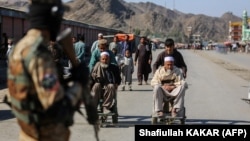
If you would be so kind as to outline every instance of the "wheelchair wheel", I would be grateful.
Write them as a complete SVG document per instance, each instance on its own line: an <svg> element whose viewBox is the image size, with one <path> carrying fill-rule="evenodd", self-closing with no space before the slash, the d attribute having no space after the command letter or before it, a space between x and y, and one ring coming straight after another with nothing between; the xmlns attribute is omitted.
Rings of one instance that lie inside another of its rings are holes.
<svg viewBox="0 0 250 141"><path fill-rule="evenodd" d="M101 122L104 123L107 121L107 116L102 116L101 118Z"/></svg>
<svg viewBox="0 0 250 141"><path fill-rule="evenodd" d="M182 117L180 120L180 124L183 125L185 124L186 116L186 108L184 106Z"/></svg>
<svg viewBox="0 0 250 141"><path fill-rule="evenodd" d="M185 118L184 118L180 120L181 125L185 125Z"/></svg>
<svg viewBox="0 0 250 141"><path fill-rule="evenodd" d="M118 123L118 114L114 114L113 116L112 114L112 123L114 124Z"/></svg>
<svg viewBox="0 0 250 141"><path fill-rule="evenodd" d="M157 122L158 118L156 117L152 117L151 120L151 124L157 124Z"/></svg>
<svg viewBox="0 0 250 141"><path fill-rule="evenodd" d="M114 124L118 123L118 115L117 102L115 102L115 103L111 109L112 113L114 113L112 116L112 123Z"/></svg>

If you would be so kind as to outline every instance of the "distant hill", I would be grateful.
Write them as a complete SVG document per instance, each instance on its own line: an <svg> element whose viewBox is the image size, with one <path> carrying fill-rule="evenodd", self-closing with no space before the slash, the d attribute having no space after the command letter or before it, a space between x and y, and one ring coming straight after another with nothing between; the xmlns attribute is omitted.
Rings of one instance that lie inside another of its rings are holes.
<svg viewBox="0 0 250 141"><path fill-rule="evenodd" d="M227 12L220 17L213 17L201 14L197 15L191 14L185 14L180 11L167 9L164 7L148 2L132 3L128 3L123 0L73 0L65 4L67 4L71 8L70 12L65 13L65 18L99 26L117 29L121 30L125 32L133 32L140 33L140 35L153 35L163 37L174 37L176 41L183 42L187 41L187 27L192 26L192 34L200 34L203 38L205 40L223 41L227 39L228 33L228 26L229 21L242 21L241 17L238 17L229 12ZM28 5L27 0L2 0L0 4L6 7L14 7L23 10Z"/></svg>

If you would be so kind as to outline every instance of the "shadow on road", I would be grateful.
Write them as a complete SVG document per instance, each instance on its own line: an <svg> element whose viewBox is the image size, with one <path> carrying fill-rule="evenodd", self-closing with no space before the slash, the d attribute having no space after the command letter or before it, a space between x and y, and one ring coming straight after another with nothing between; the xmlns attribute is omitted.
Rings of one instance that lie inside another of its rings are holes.
<svg viewBox="0 0 250 141"><path fill-rule="evenodd" d="M12 114L11 110L0 110L0 121L11 119L16 117Z"/></svg>
<svg viewBox="0 0 250 141"><path fill-rule="evenodd" d="M109 127L121 128L125 128L134 127L136 125L152 125L151 122L151 116L120 116L119 114L118 124ZM217 119L219 120L211 119L186 119L185 124L186 125L250 125L250 121L238 120L229 120Z"/></svg>
<svg viewBox="0 0 250 141"><path fill-rule="evenodd" d="M212 119L214 120L208 119L186 119L186 124L190 125L193 124L209 125L222 125L220 124L225 125L235 125L250 124L250 121L236 120L224 120L220 119L216 120Z"/></svg>
<svg viewBox="0 0 250 141"><path fill-rule="evenodd" d="M134 90L128 92L139 91L154 91L151 89L132 89Z"/></svg>
<svg viewBox="0 0 250 141"><path fill-rule="evenodd" d="M149 116L125 116L119 115L118 120L118 125L117 123L116 127L121 128L135 127L133 126L135 125L150 125L151 123L149 119L151 119L151 117Z"/></svg>
<svg viewBox="0 0 250 141"><path fill-rule="evenodd" d="M119 115L118 119L118 123L114 124L110 121L109 121L105 123L104 122L102 127L109 128L125 128L134 127L136 125L150 125L151 123L152 122L148 120L152 118L149 116L123 116Z"/></svg>

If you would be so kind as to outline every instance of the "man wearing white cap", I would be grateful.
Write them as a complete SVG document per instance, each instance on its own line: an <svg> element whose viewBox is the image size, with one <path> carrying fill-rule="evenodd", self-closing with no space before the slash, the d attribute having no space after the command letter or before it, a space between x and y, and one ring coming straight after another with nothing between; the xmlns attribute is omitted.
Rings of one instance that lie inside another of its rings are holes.
<svg viewBox="0 0 250 141"><path fill-rule="evenodd" d="M92 44L91 49L91 54L94 50L98 49L98 44L99 40L103 39L103 34L101 33L98 34L98 39Z"/></svg>
<svg viewBox="0 0 250 141"><path fill-rule="evenodd" d="M181 111L183 111L184 106L185 86L186 85L181 70L175 66L174 65L174 59L172 56L168 56L164 58L164 66L160 66L156 71L151 81L151 86L155 87L154 88L153 91L153 114L157 114L157 116L162 117L164 116L164 112L163 107L164 102L172 102L173 100L173 103L171 111L173 117L174 117Z"/></svg>
<svg viewBox="0 0 250 141"><path fill-rule="evenodd" d="M96 106L97 108L99 100L102 94L103 100L103 104L101 105L103 108L103 113L109 113L114 107L114 102L116 94L117 87L120 85L121 81L120 71L118 66L109 63L109 59L110 57L109 52L103 51L105 52L101 52L100 57L100 61L96 63L91 74L91 76L94 82L94 84L92 88L93 95Z"/></svg>

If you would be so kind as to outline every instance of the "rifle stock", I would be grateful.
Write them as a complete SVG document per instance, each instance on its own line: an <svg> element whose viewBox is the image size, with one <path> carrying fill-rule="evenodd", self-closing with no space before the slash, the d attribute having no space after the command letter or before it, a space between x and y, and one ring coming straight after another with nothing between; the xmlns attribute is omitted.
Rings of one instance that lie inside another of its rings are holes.
<svg viewBox="0 0 250 141"><path fill-rule="evenodd" d="M64 52L72 64L73 67L75 67L79 65L80 63L80 62L76 57L76 55L74 49L72 40L70 34L71 36L71 30L72 32L71 28L68 28L64 30L57 38L57 42L61 45Z"/></svg>

